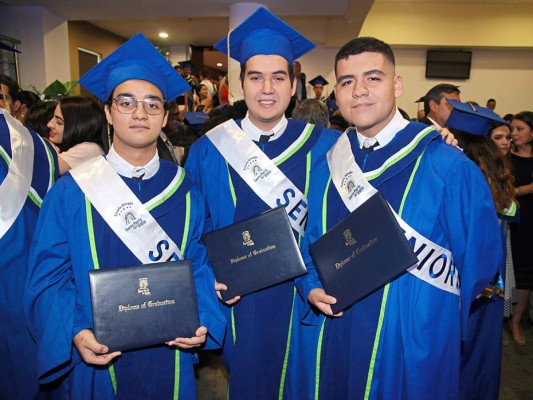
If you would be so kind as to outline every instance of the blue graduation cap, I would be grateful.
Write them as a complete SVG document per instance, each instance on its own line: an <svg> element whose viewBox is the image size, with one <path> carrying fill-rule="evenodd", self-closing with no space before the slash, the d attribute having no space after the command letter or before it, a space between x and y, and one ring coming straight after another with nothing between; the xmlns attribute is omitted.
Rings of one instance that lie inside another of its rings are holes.
<svg viewBox="0 0 533 400"><path fill-rule="evenodd" d="M488 133L490 125L494 121L495 121L508 125L509 123L500 117L490 109L483 107L450 99L446 99L453 108L449 117L446 123L446 127L454 128L464 132L476 135L484 136Z"/></svg>
<svg viewBox="0 0 533 400"><path fill-rule="evenodd" d="M260 8L229 33L230 45L228 50L228 35L215 44L214 48L223 53L229 56L242 64L254 55L279 55L285 58L288 62L292 64L294 60L313 49L316 46L310 41L287 24L264 8Z"/></svg>
<svg viewBox="0 0 533 400"><path fill-rule="evenodd" d="M182 69L184 68L188 68L192 69L194 65L193 65L192 61L188 60L184 60L186 61L182 61L178 62L178 63Z"/></svg>
<svg viewBox="0 0 533 400"><path fill-rule="evenodd" d="M143 34L138 33L95 66L79 79L79 83L103 101L107 101L116 87L127 80L136 79L148 81L160 89L164 98L168 101L191 89L189 85L148 40Z"/></svg>
<svg viewBox="0 0 533 400"><path fill-rule="evenodd" d="M313 86L320 84L320 85L324 86L328 84L329 82L324 78L320 75L318 75L318 76L309 81L309 84Z"/></svg>

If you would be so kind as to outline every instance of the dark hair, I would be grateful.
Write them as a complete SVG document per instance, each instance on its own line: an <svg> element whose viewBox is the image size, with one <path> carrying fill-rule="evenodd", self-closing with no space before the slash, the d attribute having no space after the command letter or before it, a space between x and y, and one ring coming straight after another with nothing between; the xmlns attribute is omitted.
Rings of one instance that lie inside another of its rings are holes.
<svg viewBox="0 0 533 400"><path fill-rule="evenodd" d="M288 68L288 75L290 80L291 88L293 87L295 75L294 74L294 68L292 63L287 62ZM240 75L240 79L243 83L246 75L246 68L247 62L245 62L241 64Z"/></svg>
<svg viewBox="0 0 533 400"><path fill-rule="evenodd" d="M497 101L493 98L491 98L487 100L487 104L490 102L495 102Z"/></svg>
<svg viewBox="0 0 533 400"><path fill-rule="evenodd" d="M509 206L514 197L514 187L513 189L514 178L512 174L512 168L509 159L501 154L495 143L487 136L474 135L468 134L458 130L451 129L464 152L480 169L484 176L489 186L494 204L497 212L500 212Z"/></svg>
<svg viewBox="0 0 533 400"><path fill-rule="evenodd" d="M103 148L103 139L105 123L105 116L102 107L94 100L86 97L74 96L62 98L59 103L64 122L64 126L62 143L58 145L61 151L66 151L76 145L85 142L93 142L98 144Z"/></svg>
<svg viewBox="0 0 533 400"><path fill-rule="evenodd" d="M240 100L230 105L225 105L220 113L215 112L212 117L210 112L210 118L203 124L202 131L202 135L222 123L231 119L237 120L238 119L242 119L245 117L248 110L247 106L244 100Z"/></svg>
<svg viewBox="0 0 533 400"><path fill-rule="evenodd" d="M514 115L510 113L506 114L501 118L503 119L510 123Z"/></svg>
<svg viewBox="0 0 533 400"><path fill-rule="evenodd" d="M200 70L199 75L207 78L208 79L210 78L210 74L209 70L204 68Z"/></svg>
<svg viewBox="0 0 533 400"><path fill-rule="evenodd" d="M452 84L441 83L437 85L430 89L424 97L424 109L426 116L431 112L429 104L430 100L434 101L438 104L440 104L441 99L445 94L449 94L454 93L460 94L459 87Z"/></svg>
<svg viewBox="0 0 533 400"><path fill-rule="evenodd" d="M365 52L379 53L383 55L387 61L389 61L394 67L395 63L395 59L393 51L388 44L378 39L371 37L361 37L354 39L342 46L336 55L335 60L335 72L339 60L345 60L352 56L358 55Z"/></svg>
<svg viewBox="0 0 533 400"><path fill-rule="evenodd" d="M326 105L322 102L316 99L305 99L297 105L294 109L292 113L292 119L303 121L317 125L327 127L329 122L329 112Z"/></svg>
<svg viewBox="0 0 533 400"><path fill-rule="evenodd" d="M505 126L509 128L510 131L510 129L509 125L498 121L493 121L490 125L487 133L488 137L492 137L492 131L497 128L503 126Z"/></svg>
<svg viewBox="0 0 533 400"><path fill-rule="evenodd" d="M20 101L21 105L25 105L28 109L38 102L41 102L41 100L37 94L31 91L24 90L19 92L18 99Z"/></svg>
<svg viewBox="0 0 533 400"><path fill-rule="evenodd" d="M48 101L44 102L38 102L30 107L26 115L25 120L25 124L31 128L36 132L43 138L49 139L49 129L47 126L48 122L54 117L54 112L56 107L58 103L55 101Z"/></svg>
<svg viewBox="0 0 533 400"><path fill-rule="evenodd" d="M17 101L19 96L20 88L17 82L8 76L3 74L0 74L0 84L3 84L8 87L9 91L9 95L12 99L13 102Z"/></svg>
<svg viewBox="0 0 533 400"><path fill-rule="evenodd" d="M519 120L523 122L528 125L531 130L533 131L533 112L529 111L523 111L519 113L514 115L511 120ZM533 154L533 145L531 148L531 154ZM514 149L515 149L514 144L512 144L513 148Z"/></svg>
<svg viewBox="0 0 533 400"><path fill-rule="evenodd" d="M332 115L329 119L330 127L330 129L340 130L339 131L343 132L350 126L348 122L339 114L334 114L336 115Z"/></svg>

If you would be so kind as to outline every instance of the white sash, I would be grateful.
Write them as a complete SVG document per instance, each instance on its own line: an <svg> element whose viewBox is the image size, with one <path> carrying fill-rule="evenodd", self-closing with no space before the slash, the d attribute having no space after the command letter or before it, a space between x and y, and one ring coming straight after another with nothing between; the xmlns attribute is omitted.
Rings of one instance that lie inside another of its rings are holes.
<svg viewBox="0 0 533 400"><path fill-rule="evenodd" d="M177 246L120 177L104 157L98 156L69 171L91 203L115 233L135 256L144 264L160 261L166 261L183 259L183 255ZM180 167L174 180L179 179L183 171Z"/></svg>
<svg viewBox="0 0 533 400"><path fill-rule="evenodd" d="M273 208L280 206L284 206L293 229L303 236L307 225L308 213L307 198L260 149L233 120L229 120L206 133L208 137L221 154L240 176L260 198ZM295 143L303 140L307 131L307 127Z"/></svg>
<svg viewBox="0 0 533 400"><path fill-rule="evenodd" d="M391 208L411 247L419 260L419 264L407 269L410 273L422 280L438 288L459 296L460 292L460 283L459 272L455 266L452 253L448 250L434 243L417 232L401 219L391 207ZM347 132L344 132L327 155L328 164L332 180L346 207L352 212L377 191L368 181L356 162L352 152ZM413 140L417 140L416 136Z"/></svg>
<svg viewBox="0 0 533 400"><path fill-rule="evenodd" d="M32 137L28 130L8 113L4 110L0 110L5 119L9 130L12 155L11 163L9 162L8 172L4 180L0 186L0 240L11 227L22 210L31 187L31 182L33 173L34 153L34 146ZM10 159L4 149L0 148L5 158Z"/></svg>

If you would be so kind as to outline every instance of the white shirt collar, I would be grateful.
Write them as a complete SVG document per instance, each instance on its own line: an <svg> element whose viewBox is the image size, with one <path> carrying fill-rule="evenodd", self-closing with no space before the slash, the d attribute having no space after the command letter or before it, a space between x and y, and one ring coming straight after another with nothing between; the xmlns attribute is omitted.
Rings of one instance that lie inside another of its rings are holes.
<svg viewBox="0 0 533 400"><path fill-rule="evenodd" d="M393 119L373 138L379 142L379 146L376 146L375 149L381 148L387 145L394 137L397 133L408 125L409 121L403 118L398 109L397 108ZM360 148L364 147L363 146L364 140L369 139L361 134L356 130Z"/></svg>
<svg viewBox="0 0 533 400"><path fill-rule="evenodd" d="M288 122L287 118L284 115L282 118L276 125L272 130L265 132L261 130L254 125L249 118L249 114L247 111L246 117L242 120L241 126L244 132L253 140L258 142L261 135L267 134L269 135L273 133L273 135L270 139L270 141L276 140L282 135L285 130L287 126Z"/></svg>
<svg viewBox="0 0 533 400"><path fill-rule="evenodd" d="M428 116L427 118L428 118L437 129L441 129L442 127L434 120Z"/></svg>
<svg viewBox="0 0 533 400"><path fill-rule="evenodd" d="M106 157L108 161L118 174L125 177L130 178L142 176L142 179L148 179L154 176L158 172L160 165L160 161L159 156L157 150L154 156L146 165L142 166L134 166L129 163L120 156L114 149L113 145L112 145Z"/></svg>

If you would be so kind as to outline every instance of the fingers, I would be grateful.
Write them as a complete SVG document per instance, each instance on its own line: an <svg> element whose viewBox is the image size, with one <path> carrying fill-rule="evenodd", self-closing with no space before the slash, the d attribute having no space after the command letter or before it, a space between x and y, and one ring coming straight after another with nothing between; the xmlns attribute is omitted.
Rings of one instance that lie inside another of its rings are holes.
<svg viewBox="0 0 533 400"><path fill-rule="evenodd" d="M334 315L331 308L331 304L335 304L337 301L335 297L326 294L324 290L319 288L311 290L308 297L309 302L317 308L321 312L326 315L330 316L339 317L343 315L342 311Z"/></svg>
<svg viewBox="0 0 533 400"><path fill-rule="evenodd" d="M206 327L201 326L197 329L195 333L196 337L186 338L177 338L171 341L167 342L167 345L171 346L175 346L179 347L183 349L188 349L202 345L206 340L207 336L207 332L208 332Z"/></svg>
<svg viewBox="0 0 533 400"><path fill-rule="evenodd" d="M108 347L97 342L92 331L87 329L81 331L74 337L73 342L83 360L88 364L99 365L106 365L113 359L121 355L121 352L115 352L107 354L108 350Z"/></svg>
<svg viewBox="0 0 533 400"><path fill-rule="evenodd" d="M215 289L218 297L220 301L223 301L220 292L222 290L227 290L227 286L225 284L221 283L215 281ZM241 297L237 296L233 298L224 302L225 304L229 306L233 305L239 301Z"/></svg>

